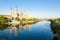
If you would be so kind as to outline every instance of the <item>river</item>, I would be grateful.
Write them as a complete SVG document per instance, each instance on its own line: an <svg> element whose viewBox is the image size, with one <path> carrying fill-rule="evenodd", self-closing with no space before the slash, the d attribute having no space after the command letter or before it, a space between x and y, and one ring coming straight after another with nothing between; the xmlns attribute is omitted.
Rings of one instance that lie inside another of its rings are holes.
<svg viewBox="0 0 60 40"><path fill-rule="evenodd" d="M20 25L17 27L13 26L15 27L10 27L5 29L1 31L0 32L0 40L52 40L53 38L53 33L50 27L50 22L48 21L43 21L35 24L27 25L23 25L25 26Z"/></svg>

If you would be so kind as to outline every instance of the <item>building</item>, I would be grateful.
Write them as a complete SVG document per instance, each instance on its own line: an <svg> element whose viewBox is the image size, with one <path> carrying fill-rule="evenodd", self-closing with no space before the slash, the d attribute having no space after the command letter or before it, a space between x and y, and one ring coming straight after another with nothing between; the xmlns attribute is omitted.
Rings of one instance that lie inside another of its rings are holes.
<svg viewBox="0 0 60 40"><path fill-rule="evenodd" d="M31 18L31 14L30 12L27 16L26 14L26 10L25 12L22 12L22 9L19 14L18 11L17 5L13 14L12 8L10 8L10 15L0 15L1 16L3 16L10 19L14 18L15 20L16 17L23 18Z"/></svg>

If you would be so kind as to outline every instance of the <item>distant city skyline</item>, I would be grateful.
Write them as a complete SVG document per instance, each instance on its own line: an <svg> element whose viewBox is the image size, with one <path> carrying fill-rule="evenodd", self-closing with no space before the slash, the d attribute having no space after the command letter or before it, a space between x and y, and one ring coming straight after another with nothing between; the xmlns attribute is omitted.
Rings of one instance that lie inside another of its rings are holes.
<svg viewBox="0 0 60 40"><path fill-rule="evenodd" d="M31 9L32 12L32 17L40 17L40 18L46 18L47 17L47 18L55 18L56 17L57 18L57 17L60 17L60 0L0 0L0 14L5 14L5 15L9 15L10 14L10 8L12 8L14 12L14 10L17 4L18 12L20 13L21 9L23 12L26 11L27 14L29 13L29 11ZM13 12L13 13L15 13Z"/></svg>

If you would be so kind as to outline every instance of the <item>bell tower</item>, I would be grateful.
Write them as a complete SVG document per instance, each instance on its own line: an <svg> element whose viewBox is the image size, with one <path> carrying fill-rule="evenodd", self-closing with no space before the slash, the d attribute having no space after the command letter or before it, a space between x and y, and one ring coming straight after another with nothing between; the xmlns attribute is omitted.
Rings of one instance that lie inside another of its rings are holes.
<svg viewBox="0 0 60 40"><path fill-rule="evenodd" d="M31 8L29 11L28 17L31 18Z"/></svg>
<svg viewBox="0 0 60 40"><path fill-rule="evenodd" d="M10 18L12 18L12 8L10 8Z"/></svg>
<svg viewBox="0 0 60 40"><path fill-rule="evenodd" d="M15 12L15 17L18 17L18 10L16 5Z"/></svg>

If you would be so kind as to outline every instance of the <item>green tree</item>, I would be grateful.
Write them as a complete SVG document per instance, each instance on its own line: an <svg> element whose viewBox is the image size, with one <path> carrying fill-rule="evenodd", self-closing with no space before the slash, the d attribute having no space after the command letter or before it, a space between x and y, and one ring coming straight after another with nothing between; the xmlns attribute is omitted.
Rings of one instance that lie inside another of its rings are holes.
<svg viewBox="0 0 60 40"><path fill-rule="evenodd" d="M19 17L16 17L16 20L19 21L20 20Z"/></svg>
<svg viewBox="0 0 60 40"><path fill-rule="evenodd" d="M5 17L1 16L0 19L0 24L4 24L11 21L9 20L11 19L9 19Z"/></svg>

